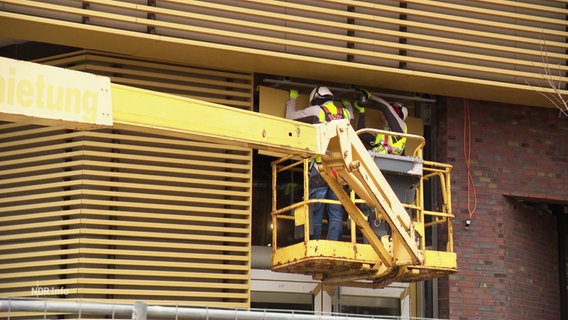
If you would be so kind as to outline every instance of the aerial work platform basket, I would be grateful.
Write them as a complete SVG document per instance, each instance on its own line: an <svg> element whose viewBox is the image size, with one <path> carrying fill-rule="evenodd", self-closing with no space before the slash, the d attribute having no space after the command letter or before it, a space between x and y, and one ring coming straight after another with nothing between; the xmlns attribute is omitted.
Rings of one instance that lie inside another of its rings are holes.
<svg viewBox="0 0 568 320"><path fill-rule="evenodd" d="M272 271L306 274L327 283L371 287L383 287L392 282L410 282L430 279L457 272L456 255L453 251L452 224L453 217L450 202L450 165L423 160L422 155L423 138L415 135L404 135L409 139L419 140L419 146L411 157L368 152L388 184L379 188L391 188L411 220L410 237L415 242L420 259L419 263L397 259L397 251L402 250L401 237L397 236L385 212L379 208L362 210L364 201L358 198L350 188L344 188L354 206L346 206L347 216L342 241L312 239L310 235L310 204L316 202L335 203L339 201L319 199L309 199L308 175L311 159L287 157L274 161L272 165L273 179L273 244ZM288 191L282 202L283 195L277 191L285 184L290 184L290 178L295 179L292 184L301 191L293 195ZM424 198L425 188L438 190L433 198L436 203ZM377 228L381 223L389 225L391 232L385 235L384 228ZM436 211L426 209L426 205L440 209ZM366 129L359 132L382 131ZM358 225L358 221L364 221L364 225ZM401 216L394 220L405 220Z"/></svg>

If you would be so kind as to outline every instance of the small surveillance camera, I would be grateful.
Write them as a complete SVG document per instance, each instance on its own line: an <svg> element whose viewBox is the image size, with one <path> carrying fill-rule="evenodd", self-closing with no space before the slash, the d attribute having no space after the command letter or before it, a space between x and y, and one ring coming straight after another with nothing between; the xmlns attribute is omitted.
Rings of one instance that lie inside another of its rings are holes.
<svg viewBox="0 0 568 320"><path fill-rule="evenodd" d="M466 219L465 224L465 228L468 229L469 229L470 226L472 221L470 220L472 219Z"/></svg>

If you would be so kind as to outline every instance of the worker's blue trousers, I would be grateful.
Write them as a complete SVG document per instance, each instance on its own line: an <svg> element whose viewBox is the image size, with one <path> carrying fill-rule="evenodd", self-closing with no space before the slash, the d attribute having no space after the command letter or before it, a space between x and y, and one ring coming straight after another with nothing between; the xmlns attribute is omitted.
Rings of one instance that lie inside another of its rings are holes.
<svg viewBox="0 0 568 320"><path fill-rule="evenodd" d="M321 203L317 202L311 204L310 207L312 219L311 224L313 232L312 233L312 239L320 239L321 237L324 212L327 212L328 222L328 229L327 240L340 240L342 235L342 221L344 210L341 205ZM337 197L327 185L323 186L310 189L310 199L326 199L337 200Z"/></svg>

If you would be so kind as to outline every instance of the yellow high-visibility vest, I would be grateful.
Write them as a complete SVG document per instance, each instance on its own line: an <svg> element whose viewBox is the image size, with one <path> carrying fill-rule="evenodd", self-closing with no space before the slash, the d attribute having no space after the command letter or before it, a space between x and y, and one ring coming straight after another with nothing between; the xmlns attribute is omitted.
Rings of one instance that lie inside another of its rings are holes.
<svg viewBox="0 0 568 320"><path fill-rule="evenodd" d="M320 106L321 110L319 117L319 122L321 123L334 120L345 119L350 119L351 117L348 109L344 108L338 108L332 101L328 101ZM316 157L316 162L321 163L322 160L320 156Z"/></svg>
<svg viewBox="0 0 568 320"><path fill-rule="evenodd" d="M393 134L383 134L381 133L376 135L376 137L374 146L373 151L380 153L386 154L390 154L401 155L404 150L406 141L406 137L397 136L393 131ZM404 133L407 133L407 129L405 128Z"/></svg>
<svg viewBox="0 0 568 320"><path fill-rule="evenodd" d="M319 117L319 122L321 123L330 121L334 120L345 119L350 119L349 109L343 108L338 108L331 100L319 106L323 109L321 111Z"/></svg>

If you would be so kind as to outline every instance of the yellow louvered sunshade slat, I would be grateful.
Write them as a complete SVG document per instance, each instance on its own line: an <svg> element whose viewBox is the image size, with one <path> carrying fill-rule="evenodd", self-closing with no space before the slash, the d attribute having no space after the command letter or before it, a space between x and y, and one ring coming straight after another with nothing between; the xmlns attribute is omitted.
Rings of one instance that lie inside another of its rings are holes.
<svg viewBox="0 0 568 320"><path fill-rule="evenodd" d="M165 0L146 2L95 0L61 2L56 1L6 0L0 15L0 30L10 30L6 37L18 36L29 39L55 38L59 44L179 63L182 75L167 69L163 75L150 75L151 63L140 61L134 64L118 57L101 60L87 58L71 67L72 59L62 58L61 63L73 68L108 74L114 82L160 91L173 92L209 101L246 109L248 87L233 76L224 79L237 84L228 91L218 87L224 75L210 74L211 82L194 82L193 71L181 66L196 65L212 69L314 79L328 79L339 82L432 94L492 99L498 101L540 105L548 104L537 92L550 90L549 85L541 78L547 66L553 66L560 80L566 82L567 14L565 3L557 1L395 1L387 0L371 1L321 0L308 2L247 0L234 2L214 1ZM39 28L19 28L25 24Z"/></svg>
<svg viewBox="0 0 568 320"><path fill-rule="evenodd" d="M77 52L36 60L40 63L107 76L115 83L188 97L248 110L252 110L252 78L250 74L230 72L148 61L144 60L128 58L121 56L98 52L77 51Z"/></svg>
<svg viewBox="0 0 568 320"><path fill-rule="evenodd" d="M246 148L159 136L138 132L101 130L85 132L20 124L0 123L0 297L33 296L33 288L63 288L67 298L109 299L126 300L142 296L149 301L165 304L189 303L215 306L249 307L250 256L251 150ZM64 291L41 292L49 298Z"/></svg>

